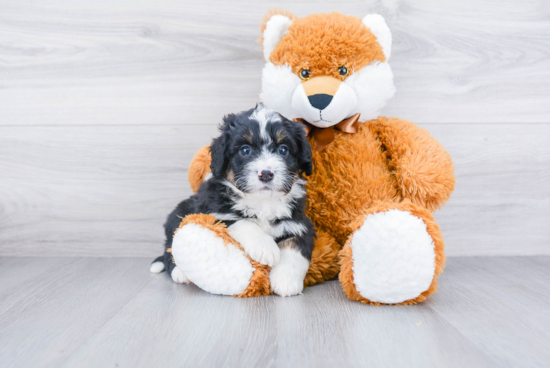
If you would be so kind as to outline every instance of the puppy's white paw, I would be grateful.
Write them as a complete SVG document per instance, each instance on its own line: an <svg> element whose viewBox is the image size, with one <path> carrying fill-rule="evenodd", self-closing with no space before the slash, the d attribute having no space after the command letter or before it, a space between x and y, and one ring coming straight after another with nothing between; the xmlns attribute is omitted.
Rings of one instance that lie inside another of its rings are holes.
<svg viewBox="0 0 550 368"><path fill-rule="evenodd" d="M180 269L177 266L172 270L171 277L173 280L175 282L179 284L188 284L191 282L190 281Z"/></svg>
<svg viewBox="0 0 550 368"><path fill-rule="evenodd" d="M296 295L301 294L303 290L304 280L298 278L291 274L286 273L283 271L275 272L275 269L273 269L270 274L271 290L276 294L283 297Z"/></svg>
<svg viewBox="0 0 550 368"><path fill-rule="evenodd" d="M265 233L266 232L256 224L248 220L240 220L229 227L231 236L241 245L247 255L254 260L264 265L273 266L279 262L280 256L280 250L272 237Z"/></svg>
<svg viewBox="0 0 550 368"><path fill-rule="evenodd" d="M273 267L279 262L281 255L280 250L277 245L273 239L269 237L265 239L260 239L256 242L247 242L246 246L241 243L246 254L251 258L261 264L266 265Z"/></svg>
<svg viewBox="0 0 550 368"><path fill-rule="evenodd" d="M162 273L160 272L164 271L165 266L163 262L157 261L158 262L153 262L150 266L150 272L153 273Z"/></svg>
<svg viewBox="0 0 550 368"><path fill-rule="evenodd" d="M304 286L304 280L309 267L309 261L303 257L298 250L291 248L286 248L281 251L281 258L279 263L271 270L270 275L271 290L275 293L283 297L297 295L302 293Z"/></svg>

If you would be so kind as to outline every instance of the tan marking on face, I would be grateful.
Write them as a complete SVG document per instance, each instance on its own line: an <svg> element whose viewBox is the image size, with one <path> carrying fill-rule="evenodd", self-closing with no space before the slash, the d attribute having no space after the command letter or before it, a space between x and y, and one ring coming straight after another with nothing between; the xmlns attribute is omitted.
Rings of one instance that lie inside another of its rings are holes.
<svg viewBox="0 0 550 368"><path fill-rule="evenodd" d="M235 184L235 176L233 170L229 170L226 176L226 179L233 184Z"/></svg>
<svg viewBox="0 0 550 368"><path fill-rule="evenodd" d="M281 250L286 248L293 249L300 251L299 247L296 244L296 238L294 237L292 237L278 243L278 246Z"/></svg>
<svg viewBox="0 0 550 368"><path fill-rule="evenodd" d="M317 94L326 94L331 96L335 95L342 82L342 81L330 76L318 76L310 79L302 83L305 92L308 97Z"/></svg>
<svg viewBox="0 0 550 368"><path fill-rule="evenodd" d="M252 144L253 142L253 132L249 130L249 131L246 132L243 136L243 137L248 143Z"/></svg>
<svg viewBox="0 0 550 368"><path fill-rule="evenodd" d="M276 133L277 144L278 143L279 143L286 138L287 138L287 135L284 131L280 130Z"/></svg>

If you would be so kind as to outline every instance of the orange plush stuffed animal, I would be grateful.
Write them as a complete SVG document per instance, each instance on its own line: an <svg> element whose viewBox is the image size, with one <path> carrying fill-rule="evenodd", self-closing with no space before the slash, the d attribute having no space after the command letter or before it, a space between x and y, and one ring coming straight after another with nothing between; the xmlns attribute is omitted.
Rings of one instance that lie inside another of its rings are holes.
<svg viewBox="0 0 550 368"><path fill-rule="evenodd" d="M405 120L380 116L380 110L394 94L393 76L389 64L392 36L383 18L378 15L368 15L362 19L337 13L317 14L299 18L287 12L273 12L264 19L261 41L266 62L263 72L260 98L264 105L304 124L313 148L313 174L309 177L307 213L315 225L318 235L304 286L310 286L339 276L342 287L349 298L367 303L411 304L423 301L436 290L436 279L444 267L444 245L440 230L431 213L440 207L449 199L455 183L451 157L428 132ZM244 296L269 294L269 267L255 267L256 272L242 280L231 278L232 256L255 265L211 217L186 219L183 227L191 225L210 229L212 236L223 237L227 247L233 247L233 255L181 270L193 281L193 276L213 267L226 273L213 282L198 285L207 291L216 292L238 284L229 294ZM192 187L195 191L208 173L210 161L208 147L204 147L196 156L190 167L189 178ZM176 235L173 248L182 247L185 240Z"/></svg>

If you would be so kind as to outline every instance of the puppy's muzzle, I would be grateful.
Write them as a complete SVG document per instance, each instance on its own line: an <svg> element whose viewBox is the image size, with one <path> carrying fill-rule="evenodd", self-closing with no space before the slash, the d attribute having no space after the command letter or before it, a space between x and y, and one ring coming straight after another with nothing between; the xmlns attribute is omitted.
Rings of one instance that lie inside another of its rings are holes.
<svg viewBox="0 0 550 368"><path fill-rule="evenodd" d="M266 183L272 181L274 176L274 174L272 171L268 170L262 170L260 174L259 175L259 180Z"/></svg>

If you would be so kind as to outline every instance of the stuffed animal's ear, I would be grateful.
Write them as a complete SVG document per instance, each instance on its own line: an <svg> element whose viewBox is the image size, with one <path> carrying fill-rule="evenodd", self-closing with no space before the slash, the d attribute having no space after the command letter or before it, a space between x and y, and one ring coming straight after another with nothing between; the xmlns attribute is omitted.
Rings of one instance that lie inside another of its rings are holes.
<svg viewBox="0 0 550 368"><path fill-rule="evenodd" d="M210 145L211 164L210 168L212 173L214 177L222 177L227 170L228 163L228 159L226 154L226 150L228 142L229 131L231 127L233 120L233 115L230 114L224 118L224 121L220 128L221 135L213 140L211 147Z"/></svg>
<svg viewBox="0 0 550 368"><path fill-rule="evenodd" d="M382 48L387 62L391 55L392 36L390 30L382 16L377 14L369 14L363 18L362 22L366 27L370 29L372 33L376 36L378 41Z"/></svg>
<svg viewBox="0 0 550 368"><path fill-rule="evenodd" d="M266 16L265 25L262 25L262 30L263 36L261 40L264 56L266 61L269 61L270 56L277 45L287 32L289 27L292 23L294 16L290 13L285 12L284 14L275 14Z"/></svg>

